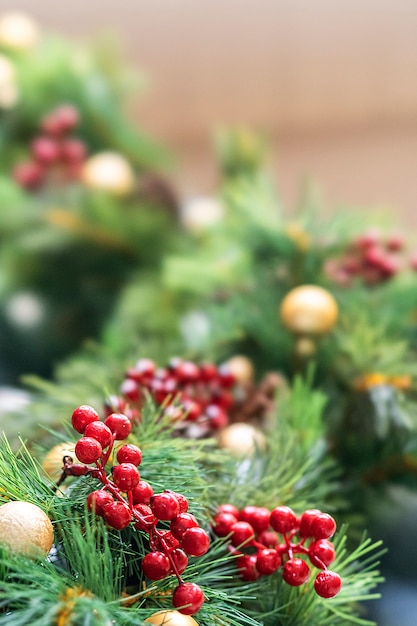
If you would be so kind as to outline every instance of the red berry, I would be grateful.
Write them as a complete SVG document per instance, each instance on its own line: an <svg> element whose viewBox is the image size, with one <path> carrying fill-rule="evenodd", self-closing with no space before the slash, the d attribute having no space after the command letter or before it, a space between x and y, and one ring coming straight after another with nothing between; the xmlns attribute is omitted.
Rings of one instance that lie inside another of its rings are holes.
<svg viewBox="0 0 417 626"><path fill-rule="evenodd" d="M256 567L260 574L265 575L270 575L277 571L281 564L281 558L278 550L266 548L258 551L256 555Z"/></svg>
<svg viewBox="0 0 417 626"><path fill-rule="evenodd" d="M284 566L282 575L284 580L288 584L292 586L299 586L306 582L309 578L310 570L306 562L299 558L292 558L287 561Z"/></svg>
<svg viewBox="0 0 417 626"><path fill-rule="evenodd" d="M151 498L154 494L153 489L150 484L145 481L140 480L138 484L132 489L132 496L134 504L141 503L145 504L149 504Z"/></svg>
<svg viewBox="0 0 417 626"><path fill-rule="evenodd" d="M78 164L84 160L86 156L86 146L84 142L80 140L75 138L70 138L72 139L67 139L61 143L60 148L60 157L65 161L69 163L74 163Z"/></svg>
<svg viewBox="0 0 417 626"><path fill-rule="evenodd" d="M190 361L180 361L173 369L173 373L180 384L183 384L197 381L200 375L200 371L197 365Z"/></svg>
<svg viewBox="0 0 417 626"><path fill-rule="evenodd" d="M122 383L120 387L120 393L127 398L132 402L138 402L142 397L142 393L139 384L134 380L130 378L126 378Z"/></svg>
<svg viewBox="0 0 417 626"><path fill-rule="evenodd" d="M209 537L205 530L199 527L191 527L184 532L182 536L181 541L182 546L186 553L192 556L201 556L207 552L209 548L210 544Z"/></svg>
<svg viewBox="0 0 417 626"><path fill-rule="evenodd" d="M201 406L195 401L191 399L187 398L181 402L181 406L183 410L184 418L190 421L196 421L201 416L202 410Z"/></svg>
<svg viewBox="0 0 417 626"><path fill-rule="evenodd" d="M16 165L13 170L13 177L17 184L18 184L25 189L30 190L35 190L43 183L45 175L45 171L43 167L40 163L33 161L29 161L25 162L22 162Z"/></svg>
<svg viewBox="0 0 417 626"><path fill-rule="evenodd" d="M328 570L324 570L317 575L315 580L314 585L315 590L318 595L324 598L330 598L336 596L340 592L342 585L342 581L339 575L332 571Z"/></svg>
<svg viewBox="0 0 417 626"><path fill-rule="evenodd" d="M177 539L181 539L184 533L187 529L199 526L197 519L192 514L188 513L181 513L171 521L170 525L170 529L172 533Z"/></svg>
<svg viewBox="0 0 417 626"><path fill-rule="evenodd" d="M104 520L111 526L117 530L122 530L128 526L132 519L132 515L127 505L119 501L117 501L112 503L105 506L103 513Z"/></svg>
<svg viewBox="0 0 417 626"><path fill-rule="evenodd" d="M56 141L46 136L40 136L33 140L31 146L31 150L34 158L39 162L46 165L49 165L59 160L60 152L59 147Z"/></svg>
<svg viewBox="0 0 417 626"><path fill-rule="evenodd" d="M126 403L125 399L119 396L113 395L109 395L106 400L104 406L106 417L113 413L117 412L124 413L126 408Z"/></svg>
<svg viewBox="0 0 417 626"><path fill-rule="evenodd" d="M92 407L88 405L81 405L74 410L72 414L72 425L75 430L80 433L84 433L84 431L87 425L92 422L100 419L99 415L96 410Z"/></svg>
<svg viewBox="0 0 417 626"><path fill-rule="evenodd" d="M239 509L235 506L229 503L225 503L218 506L216 513L230 513L236 517L238 520L239 516Z"/></svg>
<svg viewBox="0 0 417 626"><path fill-rule="evenodd" d="M171 564L167 556L162 552L157 551L146 554L142 560L142 570L146 577L150 578L152 580L160 580L164 578L169 575L171 568Z"/></svg>
<svg viewBox="0 0 417 626"><path fill-rule="evenodd" d="M112 434L109 428L103 422L99 421L94 421L86 425L84 432L84 436L93 438L97 440L101 444L102 448L106 448L112 441Z"/></svg>
<svg viewBox="0 0 417 626"><path fill-rule="evenodd" d="M113 499L112 495L108 492L104 490L98 490L90 493L87 498L87 506L88 510L95 513L96 515L103 516L104 508L109 504L113 503Z"/></svg>
<svg viewBox="0 0 417 626"><path fill-rule="evenodd" d="M245 581L253 581L259 578L260 574L256 567L257 558L255 554L242 554L237 558L237 568L240 578Z"/></svg>
<svg viewBox="0 0 417 626"><path fill-rule="evenodd" d="M167 548L170 550L178 548L180 544L179 540L168 530L160 530L159 533L159 538L160 544L164 550Z"/></svg>
<svg viewBox="0 0 417 626"><path fill-rule="evenodd" d="M119 413L113 413L107 417L104 422L110 429L115 436L116 440L122 440L126 438L130 434L132 427L131 423L129 419L126 415Z"/></svg>
<svg viewBox="0 0 417 626"><path fill-rule="evenodd" d="M240 546L244 544L249 545L251 541L254 537L254 531L251 525L247 522L239 521L232 525L231 530L232 533L231 537L231 541L232 545L236 547Z"/></svg>
<svg viewBox="0 0 417 626"><path fill-rule="evenodd" d="M181 574L184 572L188 564L188 558L186 553L180 548L175 548L171 553L171 558L174 564L176 569L176 573Z"/></svg>
<svg viewBox="0 0 417 626"><path fill-rule="evenodd" d="M274 530L282 534L284 534L293 530L298 527L298 522L297 517L292 509L286 506L278 506L271 512L270 517L270 524Z"/></svg>
<svg viewBox="0 0 417 626"><path fill-rule="evenodd" d="M56 135L63 134L74 129L79 124L79 115L78 111L73 105L65 104L54 110L43 118L41 125L42 129L49 134Z"/></svg>
<svg viewBox="0 0 417 626"><path fill-rule="evenodd" d="M240 511L239 516L239 520L248 522L252 527L257 534L263 531L268 529L270 524L270 512L267 508L263 507L251 506L246 506Z"/></svg>
<svg viewBox="0 0 417 626"><path fill-rule="evenodd" d="M125 444L119 448L116 456L119 463L130 463L136 466L140 466L142 459L142 453L139 447L133 444Z"/></svg>
<svg viewBox="0 0 417 626"><path fill-rule="evenodd" d="M122 463L112 468L112 474L113 480L116 485L120 490L125 491L129 491L135 487L139 483L140 479L140 475L138 470L136 466L131 463Z"/></svg>
<svg viewBox="0 0 417 626"><path fill-rule="evenodd" d="M239 520L235 516L230 513L219 513L214 516L212 525L213 531L218 537L224 537L230 534L232 526Z"/></svg>
<svg viewBox="0 0 417 626"><path fill-rule="evenodd" d="M236 380L235 376L232 372L227 364L219 366L217 377L219 382L221 386L225 388L229 388L236 384Z"/></svg>
<svg viewBox="0 0 417 626"><path fill-rule="evenodd" d="M260 533L259 534L257 538L257 541L262 544L266 547L271 548L275 548L279 543L278 537L274 531L267 530Z"/></svg>
<svg viewBox="0 0 417 626"><path fill-rule="evenodd" d="M144 358L137 361L134 368L135 376L134 378L140 382L150 381L150 380L154 375L156 370L156 366L155 362L149 359Z"/></svg>
<svg viewBox="0 0 417 626"><path fill-rule="evenodd" d="M188 511L188 501L186 497L182 494L180 493L167 490L165 490L166 493L170 493L174 495L176 498L178 502L180 508L179 513L184 513Z"/></svg>
<svg viewBox="0 0 417 626"><path fill-rule="evenodd" d="M181 613L188 615L192 615L199 611L204 602L204 594L200 587L194 583L181 583L174 591L172 598L173 606Z"/></svg>
<svg viewBox="0 0 417 626"><path fill-rule="evenodd" d="M148 532L150 527L155 526L158 520L153 514L151 508L145 504L138 503L133 506L133 515L135 522L135 528L143 531Z"/></svg>
<svg viewBox="0 0 417 626"><path fill-rule="evenodd" d="M330 565L334 561L336 557L336 553L333 544L326 539L318 539L312 542L309 547L308 550L309 557L313 565L321 569L324 569Z"/></svg>
<svg viewBox="0 0 417 626"><path fill-rule="evenodd" d="M214 364L210 363L202 363L200 366L200 380L203 382L211 382L217 379L217 368Z"/></svg>
<svg viewBox="0 0 417 626"><path fill-rule="evenodd" d="M210 427L217 430L227 426L229 420L227 415L224 410L220 407L214 404L211 404L206 407L205 411L205 415L208 419Z"/></svg>
<svg viewBox="0 0 417 626"><path fill-rule="evenodd" d="M314 535L312 528L312 524L313 520L317 517L317 515L321 514L321 511L317 509L307 509L302 515L300 519L299 530L299 534L303 537L313 537Z"/></svg>
<svg viewBox="0 0 417 626"><path fill-rule="evenodd" d="M84 437L77 442L75 446L75 455L81 462L86 464L95 462L99 459L102 454L102 447L98 441L90 437Z"/></svg>
<svg viewBox="0 0 417 626"><path fill-rule="evenodd" d="M174 494L165 492L163 493L154 495L151 499L150 504L153 514L160 520L165 520L169 521L173 519L178 515L180 511L180 507L177 499Z"/></svg>
<svg viewBox="0 0 417 626"><path fill-rule="evenodd" d="M312 520L311 525L311 529L313 536L317 539L325 539L329 538L335 534L336 528L336 523L332 516L326 513L319 513Z"/></svg>

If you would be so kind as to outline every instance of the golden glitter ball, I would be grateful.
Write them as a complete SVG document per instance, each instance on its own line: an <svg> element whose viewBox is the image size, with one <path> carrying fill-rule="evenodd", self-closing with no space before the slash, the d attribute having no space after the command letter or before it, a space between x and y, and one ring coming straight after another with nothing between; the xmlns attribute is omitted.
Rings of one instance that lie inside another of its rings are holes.
<svg viewBox="0 0 417 626"><path fill-rule="evenodd" d="M22 51L28 51L32 49L38 44L39 38L39 28L35 21L28 15L22 12L8 12L0 16L0 45L11 50Z"/></svg>
<svg viewBox="0 0 417 626"><path fill-rule="evenodd" d="M199 626L198 624L191 616L182 614L178 611L172 610L162 610L155 613L149 617L145 619L145 623L149 623L153 624L157 626L161 625L166 626Z"/></svg>
<svg viewBox="0 0 417 626"><path fill-rule="evenodd" d="M266 440L264 435L261 431L250 424L243 422L236 422L224 428L220 433L218 438L219 446L229 451L233 456L238 457L250 456L257 450L264 450L266 447Z"/></svg>
<svg viewBox="0 0 417 626"><path fill-rule="evenodd" d="M31 503L23 501L10 501L0 506L0 543L6 546L11 552L25 556L33 559L46 557L49 553L53 544L53 526L48 516L37 506Z"/></svg>
<svg viewBox="0 0 417 626"><path fill-rule="evenodd" d="M63 466L63 458L66 456L70 456L73 460L74 463L80 463L75 454L75 442L64 442L56 445L44 456L42 463L42 467L46 473L52 480L57 481L61 475Z"/></svg>
<svg viewBox="0 0 417 626"><path fill-rule="evenodd" d="M298 334L317 335L325 334L331 331L337 321L338 315L338 307L335 299L328 291L321 287L313 285L304 285L293 289L286 295L281 304L280 309L280 315L283 322L286 327L293 332Z"/></svg>
<svg viewBox="0 0 417 626"><path fill-rule="evenodd" d="M85 163L82 169L81 175L82 181L87 187L108 192L118 196L124 196L133 191L135 180L134 172L130 164L121 154L114 152L101 152L89 158Z"/></svg>
<svg viewBox="0 0 417 626"><path fill-rule="evenodd" d="M238 382L242 384L246 384L252 382L254 378L254 368L252 363L250 359L245 356L241 355L236 355L228 360L224 364L230 371L234 376Z"/></svg>

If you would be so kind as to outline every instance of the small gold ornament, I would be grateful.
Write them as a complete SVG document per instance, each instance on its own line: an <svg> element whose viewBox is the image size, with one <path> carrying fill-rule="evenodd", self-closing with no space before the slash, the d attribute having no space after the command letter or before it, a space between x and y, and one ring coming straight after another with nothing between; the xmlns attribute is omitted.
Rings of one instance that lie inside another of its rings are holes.
<svg viewBox="0 0 417 626"><path fill-rule="evenodd" d="M39 38L39 28L35 21L28 15L22 12L9 12L4 14L0 18L0 45L11 50L22 51L27 51L31 50L38 44Z"/></svg>
<svg viewBox="0 0 417 626"><path fill-rule="evenodd" d="M234 456L239 458L253 455L256 450L264 450L266 447L266 440L264 435L261 431L250 424L243 422L236 422L226 427L220 432L218 440L220 447L228 450Z"/></svg>
<svg viewBox="0 0 417 626"><path fill-rule="evenodd" d="M70 456L73 460L74 463L80 463L75 454L75 442L64 442L56 445L46 454L42 462L42 466L44 470L52 480L57 481L61 476L63 465L63 460L65 456Z"/></svg>
<svg viewBox="0 0 417 626"><path fill-rule="evenodd" d="M283 322L286 327L293 332L300 335L322 335L331 331L337 321L338 315L338 307L334 298L328 291L321 287L313 285L303 285L292 290L286 295L281 304L280 309L280 315Z"/></svg>
<svg viewBox="0 0 417 626"><path fill-rule="evenodd" d="M317 343L312 337L302 336L297 339L295 349L296 355L303 359L307 359L315 354L317 349Z"/></svg>
<svg viewBox="0 0 417 626"><path fill-rule="evenodd" d="M224 364L236 378L237 382L244 385L252 382L254 378L254 368L252 363L250 359L245 356L241 355L236 355L228 360Z"/></svg>
<svg viewBox="0 0 417 626"><path fill-rule="evenodd" d="M114 152L101 152L89 158L85 163L82 169L81 177L83 182L87 187L108 192L118 196L125 196L133 191L135 180L134 172L130 164L121 154Z"/></svg>
<svg viewBox="0 0 417 626"><path fill-rule="evenodd" d="M37 506L31 503L23 501L10 501L0 507L0 542L10 549L12 553L23 555L33 559L46 557L49 553L53 544L53 526L48 516Z"/></svg>
<svg viewBox="0 0 417 626"><path fill-rule="evenodd" d="M10 109L17 103L19 95L15 67L11 61L7 57L0 53L0 109Z"/></svg>
<svg viewBox="0 0 417 626"><path fill-rule="evenodd" d="M156 626L198 626L198 623L191 616L183 614L177 611L173 610L162 610L155 613L149 617L144 620L146 624L147 623L153 624Z"/></svg>

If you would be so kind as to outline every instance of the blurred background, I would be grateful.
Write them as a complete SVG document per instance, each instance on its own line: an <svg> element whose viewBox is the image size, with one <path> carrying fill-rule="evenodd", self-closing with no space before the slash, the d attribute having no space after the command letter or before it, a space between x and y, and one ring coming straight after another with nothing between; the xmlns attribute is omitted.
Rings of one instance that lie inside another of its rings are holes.
<svg viewBox="0 0 417 626"><path fill-rule="evenodd" d="M212 132L218 124L242 123L265 132L271 143L271 164L288 207L295 205L301 177L311 174L319 181L329 207L346 205L395 211L411 225L417 224L416 205L417 103L417 4L412 0L312 0L140 0L75 0L59 3L52 0L30 0L15 2L0 1L0 10L26 10L46 29L86 41L100 32L109 31L119 38L128 61L142 73L147 94L130 112L149 133L171 147L180 159L174 179L184 194L211 192L216 179L212 156Z"/></svg>

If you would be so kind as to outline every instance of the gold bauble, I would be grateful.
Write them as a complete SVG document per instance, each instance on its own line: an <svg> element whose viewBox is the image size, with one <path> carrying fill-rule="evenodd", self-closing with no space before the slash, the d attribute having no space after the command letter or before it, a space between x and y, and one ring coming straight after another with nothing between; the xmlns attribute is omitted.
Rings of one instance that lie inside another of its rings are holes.
<svg viewBox="0 0 417 626"><path fill-rule="evenodd" d="M328 291L321 287L313 285L303 285L292 290L286 295L281 304L280 309L281 318L284 324L288 329L297 334L318 335L325 334L331 331L337 321L338 315L338 307L334 298Z"/></svg>
<svg viewBox="0 0 417 626"><path fill-rule="evenodd" d="M64 456L70 456L73 460L74 463L80 463L75 454L75 442L64 442L56 445L46 454L42 462L42 466L44 470L52 480L57 481L61 475L63 466L63 460Z"/></svg>
<svg viewBox="0 0 417 626"><path fill-rule="evenodd" d="M6 546L12 553L23 555L30 558L45 558L49 553L53 544L53 526L48 516L37 506L31 503L23 501L10 501L0 507L0 543Z"/></svg>
<svg viewBox="0 0 417 626"><path fill-rule="evenodd" d="M15 67L11 61L7 57L0 53L0 108L7 109L12 108L18 100L19 93L18 91Z"/></svg>
<svg viewBox="0 0 417 626"><path fill-rule="evenodd" d="M250 359L245 356L241 355L236 355L228 360L224 365L227 367L234 376L239 384L246 384L252 382L254 377L254 368L252 363Z"/></svg>
<svg viewBox="0 0 417 626"><path fill-rule="evenodd" d="M250 456L257 450L263 450L266 446L266 440L264 435L261 431L250 424L243 422L237 422L228 426L221 431L218 438L219 446L229 451L233 456L238 457Z"/></svg>
<svg viewBox="0 0 417 626"><path fill-rule="evenodd" d="M153 624L157 626L163 625L164 626L198 626L198 623L189 615L185 615L175 610L162 610L155 613L149 617L144 620L146 624L147 623Z"/></svg>
<svg viewBox="0 0 417 626"><path fill-rule="evenodd" d="M135 178L133 170L130 164L121 154L114 152L101 152L89 158L85 163L82 169L81 177L83 182L87 187L108 192L118 196L123 196L129 194L134 189Z"/></svg>
<svg viewBox="0 0 417 626"><path fill-rule="evenodd" d="M39 28L35 21L28 15L22 12L9 12L4 14L0 18L0 45L12 50L23 51L28 51L34 48L37 44L39 40Z"/></svg>

